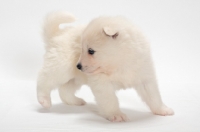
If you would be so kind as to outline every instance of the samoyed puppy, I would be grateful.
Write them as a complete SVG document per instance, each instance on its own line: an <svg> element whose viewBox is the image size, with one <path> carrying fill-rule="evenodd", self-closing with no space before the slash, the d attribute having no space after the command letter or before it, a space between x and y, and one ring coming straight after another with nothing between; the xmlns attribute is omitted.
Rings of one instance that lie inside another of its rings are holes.
<svg viewBox="0 0 200 132"><path fill-rule="evenodd" d="M109 17L105 16L99 17L93 20L86 26L75 26L77 27L68 26L63 29L58 28L60 24L74 22L75 20L74 16L65 12L56 12L48 15L44 23L44 38L46 50L43 67L39 73L37 85L37 97L40 104L44 107L51 107L51 102L50 93L54 88L58 88L61 100L67 104L72 105L84 105L85 101L82 99L75 96L75 92L84 84L88 85L91 89L94 95L99 108L99 112L108 120L116 122L127 121L128 117L120 111L118 100L115 94L115 90L130 88L134 88L141 97L144 102L148 105L151 111L155 114L165 116L174 114L173 110L164 104L161 98L156 80L156 77L151 56L149 44L138 28L125 18L121 17Z"/></svg>

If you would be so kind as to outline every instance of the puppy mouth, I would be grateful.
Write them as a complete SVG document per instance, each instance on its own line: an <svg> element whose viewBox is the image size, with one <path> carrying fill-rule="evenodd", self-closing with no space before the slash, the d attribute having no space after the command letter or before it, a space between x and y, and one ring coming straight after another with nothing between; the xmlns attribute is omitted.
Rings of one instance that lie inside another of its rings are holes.
<svg viewBox="0 0 200 132"><path fill-rule="evenodd" d="M86 74L90 74L89 75L98 73L98 70L101 68L99 67L97 68L96 69L91 71L87 71L87 69L82 72L85 72Z"/></svg>

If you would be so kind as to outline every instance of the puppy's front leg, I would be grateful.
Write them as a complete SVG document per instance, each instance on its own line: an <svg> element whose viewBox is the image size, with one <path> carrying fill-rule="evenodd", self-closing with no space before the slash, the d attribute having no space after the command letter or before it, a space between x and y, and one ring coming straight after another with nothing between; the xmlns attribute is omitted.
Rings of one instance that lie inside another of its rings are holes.
<svg viewBox="0 0 200 132"><path fill-rule="evenodd" d="M118 122L127 121L128 119L125 114L124 114L120 111L119 106L118 100L115 94L115 90L113 89L113 85L109 82L102 82L101 84L99 83L92 86L92 91L95 97L97 103L99 107L100 113L102 115L107 119L113 122Z"/></svg>
<svg viewBox="0 0 200 132"><path fill-rule="evenodd" d="M145 81L140 84L136 87L136 90L143 100L150 108L153 113L159 115L165 116L169 115L173 115L174 114L173 110L165 105L162 101L158 88L156 81L154 79L150 79L147 81Z"/></svg>

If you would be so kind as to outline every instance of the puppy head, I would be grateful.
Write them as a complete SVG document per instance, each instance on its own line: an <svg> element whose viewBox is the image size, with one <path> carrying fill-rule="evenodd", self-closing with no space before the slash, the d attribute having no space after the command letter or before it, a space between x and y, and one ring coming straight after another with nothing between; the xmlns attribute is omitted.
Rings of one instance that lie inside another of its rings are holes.
<svg viewBox="0 0 200 132"><path fill-rule="evenodd" d="M82 52L78 62L77 67L79 69L83 72L87 74L97 74L101 73L108 74L112 74L112 72L120 65L118 64L120 57L120 52L119 54L120 48L119 44L120 42L120 30L117 24L114 23L108 18L105 17L101 18L102 17L95 19L88 25L83 33L81 42L82 44Z"/></svg>

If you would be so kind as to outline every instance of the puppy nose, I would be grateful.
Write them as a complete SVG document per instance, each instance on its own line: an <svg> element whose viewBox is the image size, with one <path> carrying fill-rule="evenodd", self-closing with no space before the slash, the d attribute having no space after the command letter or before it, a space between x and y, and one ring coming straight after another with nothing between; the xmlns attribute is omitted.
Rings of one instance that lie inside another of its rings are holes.
<svg viewBox="0 0 200 132"><path fill-rule="evenodd" d="M77 67L80 71L82 69L82 65L79 63L78 63Z"/></svg>

